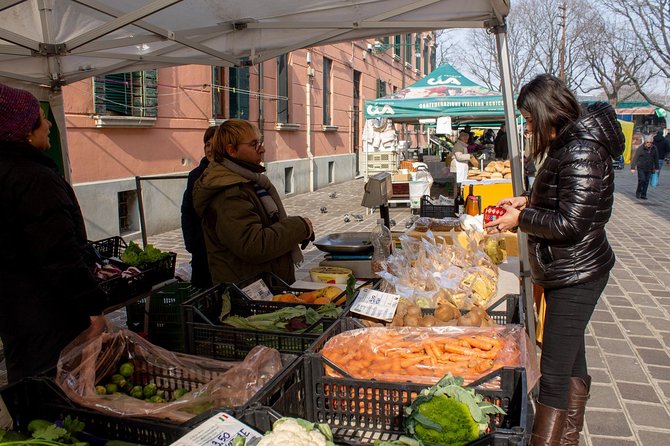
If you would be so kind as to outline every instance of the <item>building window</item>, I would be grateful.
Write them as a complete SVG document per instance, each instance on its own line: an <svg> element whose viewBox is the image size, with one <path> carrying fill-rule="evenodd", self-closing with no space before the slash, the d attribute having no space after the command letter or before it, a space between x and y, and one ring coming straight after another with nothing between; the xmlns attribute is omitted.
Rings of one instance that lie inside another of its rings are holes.
<svg viewBox="0 0 670 446"><path fill-rule="evenodd" d="M400 59L401 55L401 34L400 36L399 34L394 36L393 54L394 58L399 59Z"/></svg>
<svg viewBox="0 0 670 446"><path fill-rule="evenodd" d="M225 119L227 116L225 106L226 91L223 87L225 84L225 68L221 67L212 67L212 102L213 118L218 119Z"/></svg>
<svg viewBox="0 0 670 446"><path fill-rule="evenodd" d="M432 70L433 72L436 68L436 55L437 57L436 49L433 45L431 48L430 63L431 72Z"/></svg>
<svg viewBox="0 0 670 446"><path fill-rule="evenodd" d="M289 123L289 102L288 98L289 94L288 58L287 53L277 57L277 95L280 97L284 97L288 99L277 99L277 123Z"/></svg>
<svg viewBox="0 0 670 446"><path fill-rule="evenodd" d="M414 51L415 59L415 69L418 71L422 70L421 69L421 38L419 34L418 33L415 37Z"/></svg>
<svg viewBox="0 0 670 446"><path fill-rule="evenodd" d="M137 194L135 190L131 190L127 191L122 191L117 193L118 203L119 234L123 236L124 235L139 231L139 211L137 199Z"/></svg>
<svg viewBox="0 0 670 446"><path fill-rule="evenodd" d="M249 120L249 67L243 67L241 68L229 68L229 97L230 117L235 118Z"/></svg>
<svg viewBox="0 0 670 446"><path fill-rule="evenodd" d="M410 34L406 34L405 37L405 57L404 61L405 63L409 63L411 64L413 48L412 43L412 35Z"/></svg>
<svg viewBox="0 0 670 446"><path fill-rule="evenodd" d="M284 178L284 190L285 194L292 194L294 191L294 184L293 167L287 167L286 169L285 167Z"/></svg>
<svg viewBox="0 0 670 446"><path fill-rule="evenodd" d="M99 115L153 117L157 117L157 70L152 70L129 72L96 77L94 82L95 96L95 113Z"/></svg>
<svg viewBox="0 0 670 446"><path fill-rule="evenodd" d="M429 54L429 47L428 45L424 45L423 50L423 65L424 75L428 74L429 72L429 63L430 59Z"/></svg>
<svg viewBox="0 0 670 446"><path fill-rule="evenodd" d="M380 98L386 96L387 92L387 82L383 81L384 80L377 79L377 85L376 98Z"/></svg>
<svg viewBox="0 0 670 446"><path fill-rule="evenodd" d="M323 86L322 90L323 94L323 125L331 125L331 105L332 71L332 60L324 57L323 62Z"/></svg>
<svg viewBox="0 0 670 446"><path fill-rule="evenodd" d="M330 184L334 183L335 178L334 180L335 165L334 161L329 161L328 164L328 183Z"/></svg>

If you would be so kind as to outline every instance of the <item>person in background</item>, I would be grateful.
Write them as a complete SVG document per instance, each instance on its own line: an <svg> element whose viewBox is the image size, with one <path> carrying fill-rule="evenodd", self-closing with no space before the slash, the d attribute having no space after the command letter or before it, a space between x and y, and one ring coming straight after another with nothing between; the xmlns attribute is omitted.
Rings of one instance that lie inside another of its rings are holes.
<svg viewBox="0 0 670 446"><path fill-rule="evenodd" d="M216 126L212 126L207 128L203 136L204 150L204 156L201 160L199 165L188 174L187 186L183 196L181 208L181 217L182 231L186 250L192 254L191 266L192 272L191 283L195 286L201 288L207 288L212 286L212 281L207 258L207 251L200 219L195 210L193 204L193 187L196 182L210 163L212 159L211 140L216 130Z"/></svg>
<svg viewBox="0 0 670 446"><path fill-rule="evenodd" d="M458 139L454 145L452 153L453 153L453 158L451 162L450 169L451 173L456 173L458 183L461 183L467 179L468 163L470 159L470 155L468 152L468 142L470 135L467 131L461 130L458 135Z"/></svg>
<svg viewBox="0 0 670 446"><path fill-rule="evenodd" d="M59 173L55 162L43 153L50 148L49 134L51 126L38 101L30 92L0 84L0 199L3 209L0 219L0 280L2 287L0 294L0 337L3 343L9 383L47 371L54 374L61 350L92 324L101 327L105 324L101 314L105 304L105 294L94 277L95 258L91 253L82 214L73 189Z"/></svg>
<svg viewBox="0 0 670 446"><path fill-rule="evenodd" d="M506 160L508 157L508 152L507 137L506 132L505 123L502 123L494 141L494 151L496 159Z"/></svg>
<svg viewBox="0 0 670 446"><path fill-rule="evenodd" d="M194 186L193 197L195 209L202 221L211 275L215 283L238 282L264 272L272 272L291 285L295 280L295 266L303 261L300 245L304 248L315 237L310 219L297 216L287 216L277 190L265 173L263 162L265 151L261 137L256 127L244 120L230 119L219 126L212 139L213 160Z"/></svg>
<svg viewBox="0 0 670 446"><path fill-rule="evenodd" d="M657 134L654 137L653 141L656 148L658 152L658 169L657 169L660 181L660 173L662 168L665 161L666 155L670 154L670 141L665 138L662 130L658 130Z"/></svg>
<svg viewBox="0 0 670 446"><path fill-rule="evenodd" d="M493 129L487 129L483 136L482 144L485 145L493 145L494 143L494 133Z"/></svg>
<svg viewBox="0 0 670 446"><path fill-rule="evenodd" d="M647 193L652 173L657 172L659 163L658 152L654 144L654 138L651 134L643 137L643 144L638 147L631 161L631 165L630 170L632 174L637 171L638 181L636 191L636 197L643 200L647 200Z"/></svg>
<svg viewBox="0 0 670 446"><path fill-rule="evenodd" d="M530 445L578 445L591 383L587 368L585 349L585 329L609 278L609 273L615 262L615 255L608 241L605 227L612 213L614 185L612 159L624 153L625 140L613 108L607 103L599 102L582 109L575 96L560 79L544 73L521 88L516 105L527 122L527 132L531 134L531 149L533 158L542 160L529 195L503 199L497 204L507 210L503 216L485 225L487 231L495 233L517 228L528 235L529 261L533 283L543 287L546 302L541 363L541 376Z"/></svg>

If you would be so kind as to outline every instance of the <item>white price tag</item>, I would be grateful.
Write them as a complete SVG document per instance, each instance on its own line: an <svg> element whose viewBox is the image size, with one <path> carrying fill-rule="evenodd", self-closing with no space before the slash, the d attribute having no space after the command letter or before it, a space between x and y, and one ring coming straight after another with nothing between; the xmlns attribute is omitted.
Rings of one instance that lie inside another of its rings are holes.
<svg viewBox="0 0 670 446"><path fill-rule="evenodd" d="M268 301L272 301L273 295L270 290L262 279L260 279L255 282L242 289L245 294L253 300Z"/></svg>
<svg viewBox="0 0 670 446"><path fill-rule="evenodd" d="M212 417L172 444L171 446L231 446L234 438L239 435L249 439L260 438L262 435L231 416L222 412Z"/></svg>
<svg viewBox="0 0 670 446"><path fill-rule="evenodd" d="M361 288L357 297L352 306L350 311L366 316L386 321L391 321L394 317L400 296L395 294L386 293L376 290L365 288Z"/></svg>

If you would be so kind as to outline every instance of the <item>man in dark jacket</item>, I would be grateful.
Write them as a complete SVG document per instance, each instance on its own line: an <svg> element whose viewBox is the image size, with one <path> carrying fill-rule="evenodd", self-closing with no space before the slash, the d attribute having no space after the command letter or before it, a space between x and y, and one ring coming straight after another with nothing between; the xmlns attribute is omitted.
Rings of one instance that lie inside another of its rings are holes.
<svg viewBox="0 0 670 446"><path fill-rule="evenodd" d="M657 150L658 154L658 174L659 176L667 155L670 154L670 140L669 140L663 136L663 131L659 130L652 140Z"/></svg>
<svg viewBox="0 0 670 446"><path fill-rule="evenodd" d="M203 135L204 151L205 156L201 160L199 165L189 173L181 207L181 215L182 231L186 250L192 254L191 267L192 271L191 276L191 283L195 286L201 288L207 288L213 285L208 264L207 251L205 243L201 221L194 208L193 203L193 186L208 166L212 158L211 140L216 130L216 126L208 127Z"/></svg>
<svg viewBox="0 0 670 446"><path fill-rule="evenodd" d="M3 342L9 382L50 370L54 372L61 350L94 322L97 326L103 319L92 317L100 314L105 304L105 296L93 275L94 263L89 255L84 221L73 189L60 175L54 162L43 153L49 146L49 130L51 125L44 115L36 98L28 92L0 84L0 201L3 209L0 215L0 281L2 288L0 295L0 337Z"/></svg>
<svg viewBox="0 0 670 446"><path fill-rule="evenodd" d="M505 123L503 123L500 128L495 138L494 143L494 150L496 159L502 159L504 160L508 158L508 151L507 138L505 126Z"/></svg>
<svg viewBox="0 0 670 446"><path fill-rule="evenodd" d="M654 139L652 135L648 135L644 137L644 141L642 145L638 147L631 161L631 174L637 171L638 181L636 192L636 198L646 200L647 198L647 192L652 173L657 172L659 161L658 152L654 144Z"/></svg>

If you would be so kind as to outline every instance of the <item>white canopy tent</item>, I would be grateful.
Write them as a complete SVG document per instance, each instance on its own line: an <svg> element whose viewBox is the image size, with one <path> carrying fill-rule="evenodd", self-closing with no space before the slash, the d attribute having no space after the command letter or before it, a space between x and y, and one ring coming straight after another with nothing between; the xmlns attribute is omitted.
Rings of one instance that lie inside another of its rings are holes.
<svg viewBox="0 0 670 446"><path fill-rule="evenodd" d="M505 23L510 7L510 0L153 0L0 0L0 81L29 89L39 98L50 102L64 122L60 86L97 75L189 64L229 66L246 66L269 60L296 49L393 34L452 28L484 28L492 30L497 37L507 128L516 130ZM510 131L508 135L515 195L523 190L523 174L518 153L517 131ZM521 273L528 308L533 308L530 281L524 281L528 267L525 237L520 233ZM59 121L65 165L68 166L65 124ZM534 333L534 319L527 317L529 333Z"/></svg>

